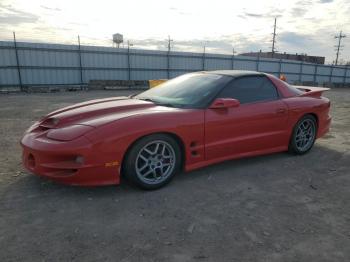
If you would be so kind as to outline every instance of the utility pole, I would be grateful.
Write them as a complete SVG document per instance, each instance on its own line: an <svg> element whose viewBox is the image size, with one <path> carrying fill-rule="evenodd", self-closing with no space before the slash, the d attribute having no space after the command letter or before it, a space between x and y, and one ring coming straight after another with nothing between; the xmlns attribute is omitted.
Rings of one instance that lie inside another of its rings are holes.
<svg viewBox="0 0 350 262"><path fill-rule="evenodd" d="M232 49L232 66L231 64L232 70L234 69L234 65L235 53L236 53L234 47Z"/></svg>
<svg viewBox="0 0 350 262"><path fill-rule="evenodd" d="M277 19L275 16L274 23L273 37L272 42L272 51L271 49L272 55L272 59L274 56L275 50L276 34L276 25Z"/></svg>
<svg viewBox="0 0 350 262"><path fill-rule="evenodd" d="M18 76L19 83L20 89L22 92L23 90L22 78L21 73L19 59L18 51L17 46L16 35L14 31L13 33L13 37L15 53L16 60L16 64Z"/></svg>
<svg viewBox="0 0 350 262"><path fill-rule="evenodd" d="M339 35L338 35L333 38L338 39L338 45L334 47L336 47L336 56L335 65L337 65L338 64L339 52L343 46L341 46L341 39L346 37L346 35L342 34L342 31L340 31Z"/></svg>
<svg viewBox="0 0 350 262"><path fill-rule="evenodd" d="M173 41L170 37L170 35L168 35L168 39L167 40L168 44L167 48L168 46L167 59L167 78L170 79L170 56L171 46L171 42L173 42Z"/></svg>
<svg viewBox="0 0 350 262"><path fill-rule="evenodd" d="M171 42L173 42L173 39L170 38L170 35L168 35L168 40L167 38L168 44L167 43L168 52L172 51L171 50Z"/></svg>

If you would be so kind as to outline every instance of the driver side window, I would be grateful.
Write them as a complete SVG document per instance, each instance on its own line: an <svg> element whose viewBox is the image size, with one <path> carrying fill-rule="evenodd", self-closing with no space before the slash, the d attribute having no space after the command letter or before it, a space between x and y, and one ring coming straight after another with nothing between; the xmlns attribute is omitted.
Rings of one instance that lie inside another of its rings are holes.
<svg viewBox="0 0 350 262"><path fill-rule="evenodd" d="M278 99L278 94L275 86L271 82L271 81L264 76L247 76L245 77L241 77L234 80L229 84L219 93L218 98L233 98L239 100L241 104L262 101L266 101Z"/></svg>

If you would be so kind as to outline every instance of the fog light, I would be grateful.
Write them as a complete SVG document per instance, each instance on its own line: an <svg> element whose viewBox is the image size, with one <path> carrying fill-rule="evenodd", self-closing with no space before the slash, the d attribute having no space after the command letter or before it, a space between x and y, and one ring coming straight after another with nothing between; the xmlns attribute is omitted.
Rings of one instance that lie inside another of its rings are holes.
<svg viewBox="0 0 350 262"><path fill-rule="evenodd" d="M75 160L76 163L83 164L84 162L84 157L82 156L77 156Z"/></svg>

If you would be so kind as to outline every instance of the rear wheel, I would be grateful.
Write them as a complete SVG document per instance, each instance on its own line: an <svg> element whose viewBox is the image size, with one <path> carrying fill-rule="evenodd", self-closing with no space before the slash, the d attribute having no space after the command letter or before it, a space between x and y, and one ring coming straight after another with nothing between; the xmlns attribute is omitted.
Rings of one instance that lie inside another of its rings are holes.
<svg viewBox="0 0 350 262"><path fill-rule="evenodd" d="M144 189L157 189L167 184L179 170L181 165L180 148L176 140L170 136L162 134L155 134L143 138L136 142L129 151L124 164L124 171L127 178L136 185Z"/></svg>
<svg viewBox="0 0 350 262"><path fill-rule="evenodd" d="M314 144L316 138L317 130L317 123L315 118L311 115L306 115L301 119L300 119L293 129L293 133L290 142L289 147L289 151L296 154L302 154L306 153L311 149Z"/></svg>

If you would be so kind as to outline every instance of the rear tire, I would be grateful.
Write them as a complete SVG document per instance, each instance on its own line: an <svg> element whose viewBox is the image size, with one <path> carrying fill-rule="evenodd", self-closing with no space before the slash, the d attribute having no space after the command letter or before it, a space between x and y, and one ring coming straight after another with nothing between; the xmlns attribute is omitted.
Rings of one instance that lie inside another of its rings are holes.
<svg viewBox="0 0 350 262"><path fill-rule="evenodd" d="M316 139L317 131L317 122L314 116L310 115L306 115L300 119L294 127L292 135L289 146L289 152L295 154L301 155L306 153L311 150L313 146Z"/></svg>
<svg viewBox="0 0 350 262"><path fill-rule="evenodd" d="M171 137L171 136L163 134L154 134L142 138L133 145L129 151L123 164L123 170L126 178L134 184L143 189L152 190L160 188L166 185L180 169L181 165L181 153L180 148L176 140Z"/></svg>

